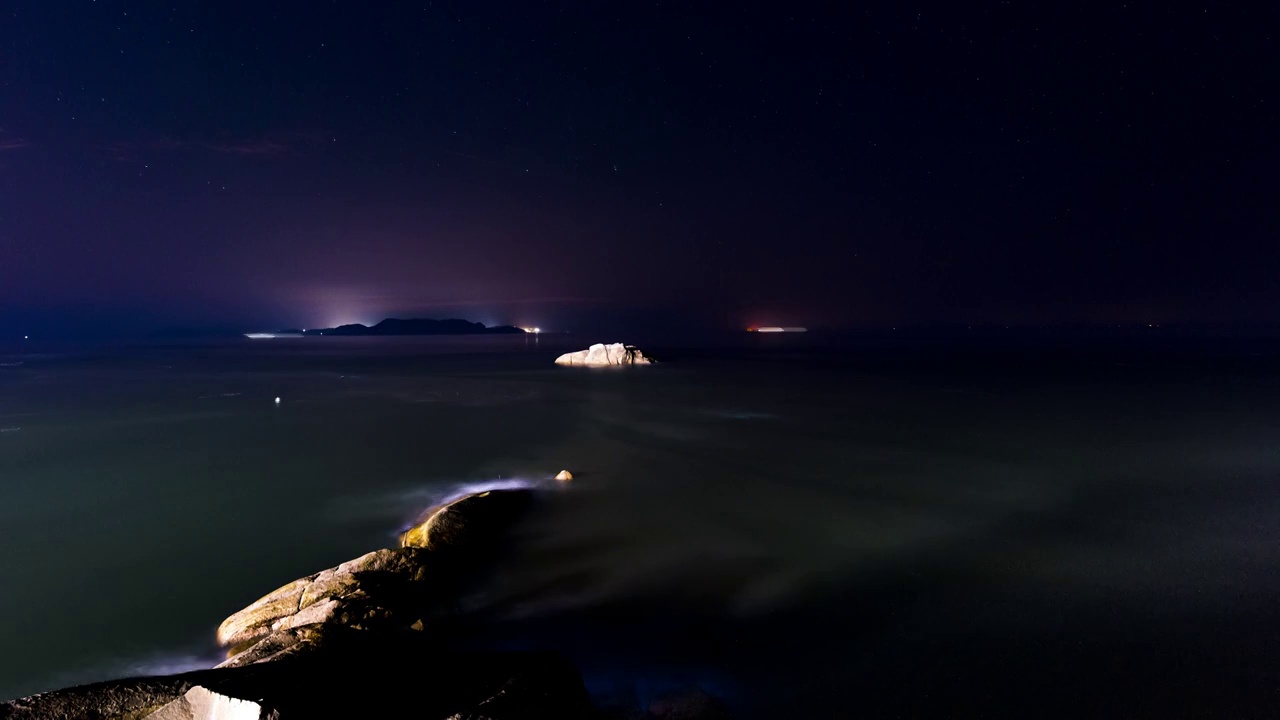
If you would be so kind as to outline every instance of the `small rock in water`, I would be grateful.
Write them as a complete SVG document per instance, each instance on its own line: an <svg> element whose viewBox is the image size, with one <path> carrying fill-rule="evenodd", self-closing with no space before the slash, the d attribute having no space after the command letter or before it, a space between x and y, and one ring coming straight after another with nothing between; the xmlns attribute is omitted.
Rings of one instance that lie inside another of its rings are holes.
<svg viewBox="0 0 1280 720"><path fill-rule="evenodd" d="M634 346L621 343L605 344L597 343L585 350L563 354L556 359L555 363L559 365L601 366L647 364L653 362L652 358L647 357L643 352Z"/></svg>
<svg viewBox="0 0 1280 720"><path fill-rule="evenodd" d="M573 480L573 475L570 471L566 470L562 470L554 478L556 481L565 482Z"/></svg>

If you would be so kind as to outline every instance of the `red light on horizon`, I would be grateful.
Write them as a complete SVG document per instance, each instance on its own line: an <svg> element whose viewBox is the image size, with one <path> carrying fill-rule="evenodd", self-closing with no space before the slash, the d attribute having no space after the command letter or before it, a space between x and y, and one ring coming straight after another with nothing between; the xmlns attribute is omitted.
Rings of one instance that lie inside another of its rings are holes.
<svg viewBox="0 0 1280 720"><path fill-rule="evenodd" d="M800 333L807 332L807 328L795 326L788 327L772 326L765 326L759 327L753 326L747 328L747 332L768 333Z"/></svg>

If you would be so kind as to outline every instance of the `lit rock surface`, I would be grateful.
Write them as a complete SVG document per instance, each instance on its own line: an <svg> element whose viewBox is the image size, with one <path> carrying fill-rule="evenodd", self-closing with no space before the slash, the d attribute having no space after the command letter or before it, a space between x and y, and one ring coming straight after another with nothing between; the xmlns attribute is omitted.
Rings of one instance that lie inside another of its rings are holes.
<svg viewBox="0 0 1280 720"><path fill-rule="evenodd" d="M379 550L285 585L224 620L217 630L216 639L221 646L247 649L251 643L277 632L286 631L305 625L334 622L355 626L375 624L393 614L384 604L395 605L415 594L415 585L425 582L431 560L413 549L400 548ZM372 597L365 586L370 579L378 580L379 592Z"/></svg>
<svg viewBox="0 0 1280 720"><path fill-rule="evenodd" d="M377 550L334 567L288 583L227 618L217 629L216 640L230 651L222 666L232 667L289 657L324 647L327 637L322 628L333 627L363 631L425 630L431 617L445 613L468 576L487 564L487 558L532 498L530 490L516 489L483 492L469 495L428 511L423 521L402 534L400 548Z"/></svg>
<svg viewBox="0 0 1280 720"><path fill-rule="evenodd" d="M611 344L595 344L586 350L568 353L557 358L555 362L560 365L603 366L641 364L649 364L653 361L644 355L637 347L619 343Z"/></svg>
<svg viewBox="0 0 1280 720"><path fill-rule="evenodd" d="M147 720L276 720L279 716L278 712L264 707L258 702L227 696L196 685L181 697L171 702L155 712L145 716Z"/></svg>
<svg viewBox="0 0 1280 720"><path fill-rule="evenodd" d="M422 521L401 535L401 548L416 548L453 553L479 551L501 538L503 532L527 507L532 498L532 491L518 489L483 492L469 495L428 512Z"/></svg>

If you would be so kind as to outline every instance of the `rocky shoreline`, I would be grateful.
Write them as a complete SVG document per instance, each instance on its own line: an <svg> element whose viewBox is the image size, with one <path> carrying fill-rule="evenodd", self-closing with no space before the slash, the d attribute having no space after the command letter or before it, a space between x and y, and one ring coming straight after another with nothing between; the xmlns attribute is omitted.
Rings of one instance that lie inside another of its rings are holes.
<svg viewBox="0 0 1280 720"><path fill-rule="evenodd" d="M91 720L174 720L400 716L457 720L560 719L617 717L710 718L725 716L718 704L698 695L668 701L653 711L604 712L592 707L579 672L566 659L552 652L469 652L456 649L464 628L456 608L458 597L494 564L508 530L535 501L534 490L508 489L475 493L429 510L420 522L403 533L398 548L381 549L281 586L223 621L216 631L219 645L227 649L227 659L215 668L173 675L115 680L48 692L0 704L0 720L76 718Z"/></svg>

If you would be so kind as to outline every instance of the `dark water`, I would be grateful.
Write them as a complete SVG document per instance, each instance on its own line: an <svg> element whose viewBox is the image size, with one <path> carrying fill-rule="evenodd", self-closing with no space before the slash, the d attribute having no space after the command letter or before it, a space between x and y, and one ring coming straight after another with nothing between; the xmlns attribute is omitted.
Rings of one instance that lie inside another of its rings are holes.
<svg viewBox="0 0 1280 720"><path fill-rule="evenodd" d="M123 674L187 669L217 662L211 634L221 618L284 582L394 541L394 533L427 504L467 483L517 479L539 484L564 467L579 476L568 490L552 490L518 536L518 555L468 607L488 621L477 645L559 648L578 662L599 701L633 705L672 688L697 684L730 700L740 716L884 717L1013 715L1258 717L1274 715L1280 695L1280 535L1280 353L1272 346L1076 349L1037 347L980 352L948 346L823 346L787 338L697 350L658 346L665 365L614 371L556 368L551 358L587 340L544 337L447 340L311 339L125 348L10 348L0 356L0 697Z"/></svg>

